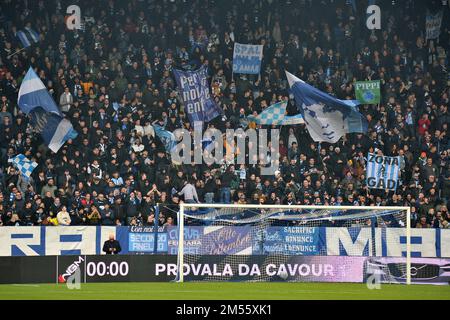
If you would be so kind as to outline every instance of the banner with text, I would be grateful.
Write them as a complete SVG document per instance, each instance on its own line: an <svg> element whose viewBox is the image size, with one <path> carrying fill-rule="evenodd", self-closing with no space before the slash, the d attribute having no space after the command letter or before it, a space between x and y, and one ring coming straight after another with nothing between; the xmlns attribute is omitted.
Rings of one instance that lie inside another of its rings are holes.
<svg viewBox="0 0 450 320"><path fill-rule="evenodd" d="M443 15L443 11L441 10L435 14L431 14L428 10L426 17L426 40L435 39L436 39L440 36L440 32L442 21Z"/></svg>
<svg viewBox="0 0 450 320"><path fill-rule="evenodd" d="M179 93L184 104L184 110L187 115L190 122L193 126L195 121L207 122L210 121L222 113L220 108L216 105L215 101L211 97L208 83L207 66L202 66L201 68L195 71L185 71L174 69L173 71L178 87Z"/></svg>
<svg viewBox="0 0 450 320"><path fill-rule="evenodd" d="M379 79L374 81L359 81L355 82L355 91L356 99L363 104L376 104L380 103L381 98L380 87L380 83Z"/></svg>
<svg viewBox="0 0 450 320"><path fill-rule="evenodd" d="M259 255L314 256L358 256L401 257L406 255L406 229L401 227L382 228L352 227L323 227L277 226L267 227L259 231L249 226L186 226L184 232L184 253L202 256L224 255L243 256ZM132 254L136 255L162 253L176 256L178 252L178 227L159 228L155 247L155 233L153 227L137 227L91 226L65 227L43 226L41 227L2 227L0 234L0 256L91 255L102 254L103 243L112 235L120 242L122 249L121 254ZM450 230L442 229L411 229L411 257L450 257ZM389 219L388 215L382 219Z"/></svg>
<svg viewBox="0 0 450 320"><path fill-rule="evenodd" d="M400 157L396 157L382 156L371 153L369 153L367 158L366 173L366 183L369 188L378 189L382 189L395 190L398 186L399 177L400 169Z"/></svg>
<svg viewBox="0 0 450 320"><path fill-rule="evenodd" d="M278 227L274 226L265 229L255 236L253 242L253 254L263 254L278 253L282 252L286 254L299 255L315 255L319 254L319 234L320 228L316 227Z"/></svg>
<svg viewBox="0 0 450 320"><path fill-rule="evenodd" d="M263 46L259 45L243 44L235 43L234 47L233 60L233 73L252 74L260 74L261 63L263 54Z"/></svg>
<svg viewBox="0 0 450 320"><path fill-rule="evenodd" d="M305 282L352 282L359 283L377 280L381 283L404 283L406 278L405 259L368 257L340 256L319 257L315 256L279 256L275 258L269 255L234 256L231 261L230 256L218 255L205 258L195 262L184 263L183 272L186 280L255 281L273 281L282 282L286 281ZM61 283L70 282L70 277L78 275L80 283L103 282L169 282L175 279L177 272L177 257L173 255L158 254L154 255L94 255L14 257L0 257L0 284ZM450 259L430 258L411 258L412 268L411 275L413 284L425 284L448 285L450 281L448 273L444 270L450 263Z"/></svg>

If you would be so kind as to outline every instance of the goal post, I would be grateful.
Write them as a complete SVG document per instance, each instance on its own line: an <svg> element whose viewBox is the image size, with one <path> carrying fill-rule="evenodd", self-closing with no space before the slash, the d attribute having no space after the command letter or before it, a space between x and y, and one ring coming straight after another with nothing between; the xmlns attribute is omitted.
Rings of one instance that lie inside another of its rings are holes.
<svg viewBox="0 0 450 320"><path fill-rule="evenodd" d="M178 212L178 237L177 282L194 281L271 281L362 282L374 277L384 283L398 283L411 284L411 231L410 208L397 206L329 206L293 205L227 204L181 203Z"/></svg>
<svg viewBox="0 0 450 320"><path fill-rule="evenodd" d="M184 282L184 274L182 271L184 263L184 217L185 219L184 213L185 203L181 203L180 205L180 209L178 215L178 249L177 270L177 279L175 279L179 282Z"/></svg>

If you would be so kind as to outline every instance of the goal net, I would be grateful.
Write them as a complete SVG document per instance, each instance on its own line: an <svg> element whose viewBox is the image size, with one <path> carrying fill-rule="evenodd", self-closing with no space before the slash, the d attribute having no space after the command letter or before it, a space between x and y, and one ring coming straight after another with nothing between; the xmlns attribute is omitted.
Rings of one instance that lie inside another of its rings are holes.
<svg viewBox="0 0 450 320"><path fill-rule="evenodd" d="M185 239L178 242L177 281L279 281L334 282L411 283L411 271L410 214L408 207L303 206L299 205L256 205L194 204L182 203L178 215L178 239Z"/></svg>

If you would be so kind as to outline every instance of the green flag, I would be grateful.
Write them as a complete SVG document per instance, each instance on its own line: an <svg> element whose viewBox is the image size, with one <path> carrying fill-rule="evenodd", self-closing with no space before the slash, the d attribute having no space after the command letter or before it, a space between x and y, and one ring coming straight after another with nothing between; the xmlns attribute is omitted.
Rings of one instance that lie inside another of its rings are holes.
<svg viewBox="0 0 450 320"><path fill-rule="evenodd" d="M375 80L373 81L361 81L355 82L355 89L356 99L360 101L360 103L365 104L376 104L380 103L380 96L381 98L380 89L380 80Z"/></svg>

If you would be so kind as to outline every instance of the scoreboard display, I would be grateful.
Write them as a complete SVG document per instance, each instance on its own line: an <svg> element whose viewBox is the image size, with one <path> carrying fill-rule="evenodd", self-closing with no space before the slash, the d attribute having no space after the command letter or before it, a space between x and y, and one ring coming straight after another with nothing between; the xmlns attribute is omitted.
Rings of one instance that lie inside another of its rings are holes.
<svg viewBox="0 0 450 320"><path fill-rule="evenodd" d="M176 256L158 255L90 255L81 256L61 256L57 257L58 263L58 282L65 282L72 276L78 276L81 283L94 282L144 282L161 281L165 282L173 280L174 278L161 275L157 277L155 275L155 265L158 263L176 263Z"/></svg>

